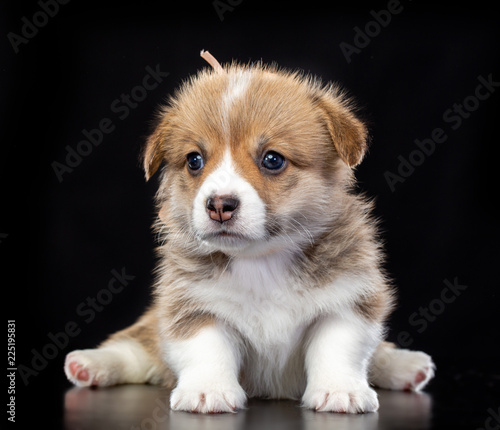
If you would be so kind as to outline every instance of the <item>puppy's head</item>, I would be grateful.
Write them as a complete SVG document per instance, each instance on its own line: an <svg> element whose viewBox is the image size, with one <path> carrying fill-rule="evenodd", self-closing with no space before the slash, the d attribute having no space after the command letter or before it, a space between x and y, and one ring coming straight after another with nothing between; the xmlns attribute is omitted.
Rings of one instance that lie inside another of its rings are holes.
<svg viewBox="0 0 500 430"><path fill-rule="evenodd" d="M322 85L314 79L261 66L241 66L234 64L219 72L204 70L183 85L160 112L159 123L147 143L144 155L144 166L147 180L164 164L158 196L159 221L171 237L209 251L216 250L231 254L257 255L284 248L295 248L312 241L330 225L338 212L341 198L352 178L352 168L360 162L366 149L366 129L353 113L348 101L336 87Z"/></svg>

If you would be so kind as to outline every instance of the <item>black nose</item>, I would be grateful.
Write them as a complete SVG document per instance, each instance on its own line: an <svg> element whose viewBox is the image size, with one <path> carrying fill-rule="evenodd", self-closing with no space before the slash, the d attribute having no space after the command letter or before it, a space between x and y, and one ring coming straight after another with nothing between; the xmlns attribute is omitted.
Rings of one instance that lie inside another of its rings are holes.
<svg viewBox="0 0 500 430"><path fill-rule="evenodd" d="M206 206L207 212L211 219L217 221L221 223L225 222L231 219L239 204L239 200L232 196L214 196L207 199Z"/></svg>

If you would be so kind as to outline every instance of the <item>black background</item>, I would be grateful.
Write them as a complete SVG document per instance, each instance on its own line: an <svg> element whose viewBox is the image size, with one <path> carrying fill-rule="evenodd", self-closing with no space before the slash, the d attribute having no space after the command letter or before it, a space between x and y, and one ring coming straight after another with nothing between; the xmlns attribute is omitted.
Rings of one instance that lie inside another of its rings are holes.
<svg viewBox="0 0 500 430"><path fill-rule="evenodd" d="M48 334L62 332L70 320L81 330L35 375L28 377L28 386L17 376L18 418L28 420L33 405L50 405L50 419L59 419L63 389L69 386L62 371L64 355L73 349L91 347L138 317L149 301L156 242L150 228L154 216L153 201L157 177L146 184L139 159L145 137L150 132L155 110L184 79L206 66L198 51L206 48L221 62L258 60L308 72L341 83L358 102L371 130L370 152L357 171L359 190L376 199L375 214L379 217L388 258L386 267L398 288L398 306L390 321L389 339L396 340L405 331L413 349L423 349L434 357L439 369L434 386L449 385L449 391L485 390L492 395L483 403L463 402L464 415L472 403L480 415L474 425L482 425L489 407L498 406L499 312L498 285L498 134L500 86L485 100L479 101L455 130L444 112L468 98L471 105L480 76L500 82L499 56L500 36L497 12L480 3L444 6L401 0L402 12L347 61L339 46L343 42L354 45L355 27L363 28L374 19L370 12L388 8L385 1L346 5L309 2L262 2L246 0L224 12L222 21L212 2L102 2L73 0L60 8L16 54L7 34L21 34L25 16L29 22L42 7L35 2L3 1L0 12L1 62L1 226L1 282L7 318L17 321L17 364L32 367L33 349L40 352L50 341ZM68 146L74 149L83 138L82 130L94 130L107 117L115 127L60 183L51 163L65 163ZM448 138L392 191L384 175L388 171L397 174L401 156L407 160L416 147L415 140L430 138L435 128L442 128ZM170 74L122 119L111 108L113 102L142 84L148 66ZM108 286L112 268L136 277L91 319L77 308ZM450 304L439 301L447 280L455 281L468 287ZM424 331L410 317L432 303L433 312Z"/></svg>

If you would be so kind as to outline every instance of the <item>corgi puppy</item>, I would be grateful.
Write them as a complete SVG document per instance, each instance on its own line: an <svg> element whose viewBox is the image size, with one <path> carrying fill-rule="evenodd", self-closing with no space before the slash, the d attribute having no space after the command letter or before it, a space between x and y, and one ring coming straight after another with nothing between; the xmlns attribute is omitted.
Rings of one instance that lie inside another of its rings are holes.
<svg viewBox="0 0 500 430"><path fill-rule="evenodd" d="M373 386L398 390L421 390L434 375L434 364L427 354L400 349L384 341L384 323L394 303L393 291L381 267L383 256L374 221L370 216L371 202L353 192L354 174L367 149L367 128L354 112L351 102L336 85L323 85L318 79L260 64L242 65L235 63L222 66L211 57L212 69L205 69L186 81L160 112L157 127L147 141L143 157L146 180L161 168L160 183L156 198L158 217L154 227L162 240L158 248L159 264L152 305L134 325L109 337L99 348L73 351L66 357L65 372L70 381L79 386L106 386L129 383L161 384L172 388L170 403L172 410L206 413L234 412L245 407L247 397L298 399L304 407L319 411L358 413L377 411L379 404Z"/></svg>

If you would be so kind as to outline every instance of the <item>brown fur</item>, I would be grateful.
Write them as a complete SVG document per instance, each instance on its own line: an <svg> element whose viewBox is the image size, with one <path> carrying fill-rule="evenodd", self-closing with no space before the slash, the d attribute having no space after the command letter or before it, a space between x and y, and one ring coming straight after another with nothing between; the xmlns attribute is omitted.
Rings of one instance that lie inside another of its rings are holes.
<svg viewBox="0 0 500 430"><path fill-rule="evenodd" d="M155 310L150 308L140 317L138 321L129 327L112 335L99 346L104 347L125 340L133 340L138 341L150 357L152 367L158 369L157 373L147 382L161 384L167 387L174 387L176 380L175 376L166 364L162 359L162 355L160 347L161 343L160 336L158 329L157 318L155 314Z"/></svg>

